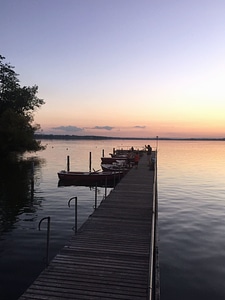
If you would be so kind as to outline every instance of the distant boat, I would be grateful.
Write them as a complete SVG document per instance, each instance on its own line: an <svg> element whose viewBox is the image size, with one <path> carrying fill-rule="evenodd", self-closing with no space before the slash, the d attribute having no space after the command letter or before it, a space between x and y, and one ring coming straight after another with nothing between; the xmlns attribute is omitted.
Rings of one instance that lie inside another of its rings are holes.
<svg viewBox="0 0 225 300"><path fill-rule="evenodd" d="M82 172L64 171L64 170L57 173L58 174L58 178L65 183L72 183L76 185L87 185L89 186L97 184L98 185L103 185L107 186L108 185L112 185L113 183L117 183L123 176L125 174L121 171L112 172L110 171L105 171L99 172L101 171L87 172Z"/></svg>

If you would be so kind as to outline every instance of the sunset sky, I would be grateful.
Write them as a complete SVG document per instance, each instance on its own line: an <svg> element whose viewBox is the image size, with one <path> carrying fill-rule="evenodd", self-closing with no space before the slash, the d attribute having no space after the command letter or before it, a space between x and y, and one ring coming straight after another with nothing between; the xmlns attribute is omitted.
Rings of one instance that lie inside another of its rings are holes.
<svg viewBox="0 0 225 300"><path fill-rule="evenodd" d="M44 133L86 135L98 135L120 137L217 137L225 137L225 0L219 0L95 0L1 0L0 13L0 54L6 57L5 61L11 63L19 75L21 85L26 86L38 85L39 89L38 97L44 99L46 103L35 115L35 123L40 124Z"/></svg>

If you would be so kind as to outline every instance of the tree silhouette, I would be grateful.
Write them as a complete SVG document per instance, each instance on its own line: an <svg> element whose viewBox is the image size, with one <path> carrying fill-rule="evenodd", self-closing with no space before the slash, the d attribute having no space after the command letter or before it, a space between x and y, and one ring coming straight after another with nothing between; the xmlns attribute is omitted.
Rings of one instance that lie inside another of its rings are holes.
<svg viewBox="0 0 225 300"><path fill-rule="evenodd" d="M1 156L5 156L12 152L23 153L26 151L37 151L43 149L41 145L40 141L35 140L34 135L37 130L41 128L39 124L33 124L34 118L34 112L45 103L43 99L39 99L36 95L38 91L38 86L35 85L31 87L27 86L21 87L18 78L18 74L15 73L14 68L11 64L2 62L6 58L0 55L0 152Z"/></svg>

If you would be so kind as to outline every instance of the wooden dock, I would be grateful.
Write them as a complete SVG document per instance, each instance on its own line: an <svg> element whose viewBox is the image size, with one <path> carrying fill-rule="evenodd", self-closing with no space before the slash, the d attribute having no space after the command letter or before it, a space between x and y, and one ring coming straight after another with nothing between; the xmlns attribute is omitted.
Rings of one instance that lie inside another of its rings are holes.
<svg viewBox="0 0 225 300"><path fill-rule="evenodd" d="M159 299L159 288L157 256L157 245L150 243L157 240L153 233L154 223L152 217L155 213L154 202L154 179L155 171L148 168L145 153L140 161L137 169L133 168L119 183L82 226L77 233L51 262L48 266L18 300L47 299L55 300L86 299L136 299Z"/></svg>

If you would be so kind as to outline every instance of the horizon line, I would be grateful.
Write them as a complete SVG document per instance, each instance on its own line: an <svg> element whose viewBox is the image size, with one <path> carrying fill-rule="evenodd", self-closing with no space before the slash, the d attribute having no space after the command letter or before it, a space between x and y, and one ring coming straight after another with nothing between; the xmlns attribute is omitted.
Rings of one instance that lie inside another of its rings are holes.
<svg viewBox="0 0 225 300"><path fill-rule="evenodd" d="M176 138L177 137L161 137L157 136L153 137L111 137L107 136L87 135L81 136L77 135L59 134L34 134L35 138L46 139L72 139L112 139L117 140L115 139L124 140L172 140L209 140L213 141L214 140L221 141L225 141L225 136L224 138L200 137L196 138L192 137L187 138L183 137L184 138L180 137Z"/></svg>

